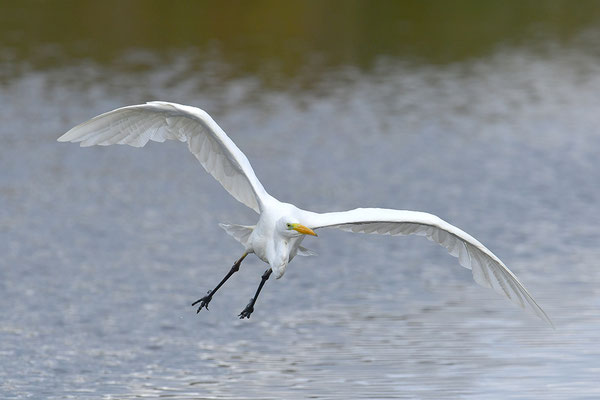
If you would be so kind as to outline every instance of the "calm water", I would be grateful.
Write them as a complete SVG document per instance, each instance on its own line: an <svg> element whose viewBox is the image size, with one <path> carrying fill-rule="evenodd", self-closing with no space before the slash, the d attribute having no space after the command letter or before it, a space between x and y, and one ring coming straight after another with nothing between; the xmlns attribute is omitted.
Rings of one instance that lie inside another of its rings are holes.
<svg viewBox="0 0 600 400"><path fill-rule="evenodd" d="M427 5L401 8L361 2L335 3L308 2L288 9L269 2L221 7L200 2L190 11L180 6L165 9L162 2L31 4L1 3L0 79L0 398L86 398L293 399L297 398L600 399L600 242L598 205L600 201L600 55L597 5L583 2L575 11L564 2L548 2L543 9L521 6L490 7L467 2L447 14ZM320 256L295 259L283 279L267 283L250 321L236 318L256 289L265 265L251 257L212 301L210 311L197 314L190 304L220 280L243 249L217 226L218 222L254 224L256 214L231 198L179 143L150 144L144 150L121 146L82 149L55 139L74 125L111 108L155 99L169 100L199 106L210 112L248 157L267 190L276 197L315 211L341 210L365 205L430 211L468 231L493 250L517 274L556 323L555 331L473 281L470 274L442 249L419 237L375 237L326 230L304 242ZM156 25L170 34L158 35Z"/></svg>

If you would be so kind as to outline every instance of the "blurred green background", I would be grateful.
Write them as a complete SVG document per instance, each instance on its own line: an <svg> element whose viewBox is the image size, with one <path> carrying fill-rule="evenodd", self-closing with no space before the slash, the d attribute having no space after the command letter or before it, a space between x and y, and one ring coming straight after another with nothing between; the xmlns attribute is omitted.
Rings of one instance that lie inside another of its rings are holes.
<svg viewBox="0 0 600 400"><path fill-rule="evenodd" d="M144 58L133 61L123 59L131 49L147 50L155 57L170 57L174 52L189 51L198 59L198 65L217 56L228 66L224 73L238 76L250 73L276 85L286 78L302 76L305 69L310 69L313 80L318 70L344 65L371 68L381 56L397 58L413 63L450 63L487 55L503 46L531 45L531 42L575 45L591 30L598 28L600 21L600 2L556 0L541 1L504 1L500 2L469 0L451 1L310 0L294 2L270 0L264 1L112 1L0 1L0 59L3 79L19 72L14 63L24 63L31 68L46 68L89 60L124 68L144 68Z"/></svg>

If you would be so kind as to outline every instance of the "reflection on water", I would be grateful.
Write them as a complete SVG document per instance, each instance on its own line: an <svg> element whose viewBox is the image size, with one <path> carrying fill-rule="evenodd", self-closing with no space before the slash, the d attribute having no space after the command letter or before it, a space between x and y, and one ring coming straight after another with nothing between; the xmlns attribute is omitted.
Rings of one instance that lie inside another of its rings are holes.
<svg viewBox="0 0 600 400"><path fill-rule="evenodd" d="M497 11L545 23L516 23L515 38L535 28L556 33L556 39L538 47L501 45L513 20L507 16L488 45L466 42L464 57L452 50L452 62L442 62L443 28L433 29L431 42L412 41L419 63L402 58L383 38L372 48L366 41L380 14L382 28L396 20L357 1L338 20L363 30L342 29L350 37L362 37L355 61L346 39L337 51L324 39L322 52L339 59L323 68L302 60L295 73L276 67L277 85L237 61L223 30L199 26L195 32L218 32L216 52L202 55L193 47L162 52L181 36L170 16L164 24L175 33L162 39L148 39L143 26L129 27L139 37L135 51L124 45L113 54L103 53L102 46L114 45L123 27L107 32L107 43L92 42L91 50L79 49L76 31L41 26L23 31L4 23L2 66L0 94L0 294L0 393L2 398L125 398L171 396L177 398L514 398L598 398L600 280L597 220L598 188L600 70L592 33L584 21L593 19L596 7L589 5L584 16L556 1L534 18L532 9L507 7ZM210 311L196 315L189 304L221 278L242 249L218 228L217 222L254 223L255 215L228 196L178 143L151 144L142 150L120 147L82 149L54 141L67 128L107 109L152 99L164 99L200 106L210 112L248 156L265 187L276 197L319 212L367 205L431 211L470 232L506 261L550 314L559 329L552 331L493 293L475 285L469 273L443 250L418 237L372 237L329 231L305 243L320 256L295 260L282 280L268 282L250 321L235 319L253 293L265 266L251 259L212 302ZM283 23L282 10L267 2L232 17L231 24L250 31L251 15L269 13L294 35L299 27ZM402 10L413 33L442 19L424 4ZM309 32L335 28L312 18L321 3L309 2L293 11L312 23ZM58 42L56 63L38 62L31 54L49 49L52 41ZM76 3L81 15L105 15L110 8ZM156 16L157 2L132 3L142 15ZM447 34L462 35L455 20L448 18ZM24 12L11 2L0 18ZM40 9L50 14L65 11L42 2ZM472 14L496 11L466 3ZM273 50L268 53L287 65L292 59ZM123 6L112 11L124 17L134 12ZM38 35L50 37L39 47L34 42ZM257 57L252 61L267 71L269 67ZM579 36L579 45L560 43ZM452 11L474 23L478 18ZM573 16L550 23L559 14ZM181 33L193 24L183 21ZM183 15L175 3L174 17Z"/></svg>

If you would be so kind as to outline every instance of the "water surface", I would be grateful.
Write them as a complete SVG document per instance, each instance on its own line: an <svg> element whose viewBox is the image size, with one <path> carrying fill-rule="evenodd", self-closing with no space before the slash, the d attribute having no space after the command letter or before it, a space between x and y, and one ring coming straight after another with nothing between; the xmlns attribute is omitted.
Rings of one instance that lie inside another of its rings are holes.
<svg viewBox="0 0 600 400"><path fill-rule="evenodd" d="M310 2L291 11L268 3L229 13L228 29L197 23L176 5L171 16L153 2L134 3L131 9L84 5L63 9L43 3L27 22L24 8L5 2L0 79L0 294L0 392L3 398L273 398L590 399L599 398L600 278L598 241L600 84L596 7L585 2L580 12L556 1L541 9L508 5L502 9L477 8L465 1L457 22L423 6L401 10L355 2L328 25L329 10ZM188 305L219 281L243 249L217 226L218 222L253 224L257 215L230 197L179 143L149 144L144 150L121 146L82 149L55 139L74 125L111 108L155 99L171 100L207 109L246 154L266 189L278 198L315 211L344 210L362 205L430 211L471 233L495 252L516 273L556 323L555 331L472 281L471 274L442 249L419 237L381 237L326 231L304 243L320 256L295 259L282 280L268 282L249 321L236 318L256 289L265 265L252 257L212 301L210 311L198 314ZM227 11L201 2L194 14L219 15ZM104 18L116 27L103 32L94 24L85 31L74 29ZM60 24L44 23L43 13L72 17ZM146 36L162 20L170 35ZM117 19L139 14L130 25ZM134 38L119 45L118 37ZM335 43L332 32L345 39Z"/></svg>

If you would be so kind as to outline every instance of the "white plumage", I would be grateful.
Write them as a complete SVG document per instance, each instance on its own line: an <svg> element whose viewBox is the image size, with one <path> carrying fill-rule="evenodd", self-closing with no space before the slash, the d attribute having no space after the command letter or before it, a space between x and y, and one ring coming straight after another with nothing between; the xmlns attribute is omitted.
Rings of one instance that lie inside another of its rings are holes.
<svg viewBox="0 0 600 400"><path fill-rule="evenodd" d="M168 139L187 142L190 150L203 166L233 197L259 213L259 220L255 226L221 224L223 228L244 246L246 251L219 285L196 303L200 303L199 310L207 306L214 294L229 277L236 271L247 254L254 253L271 267L265 273L256 294L240 316L249 318L253 310L253 306L264 283L273 271L278 279L283 275L288 263L297 255L315 255L300 244L306 235L316 235L313 231L322 228L336 228L352 232L394 235L420 235L441 245L465 267L471 269L476 282L506 296L515 304L530 311L551 325L550 319L515 276L501 260L472 236L432 214L413 211L371 208L360 208L344 212L316 213L299 209L291 204L283 203L268 194L256 176L247 158L208 114L199 108L165 102L150 102L145 104L123 107L103 114L75 127L60 137L59 141L81 142L81 146L124 144L142 148L149 140L162 142Z"/></svg>
<svg viewBox="0 0 600 400"><path fill-rule="evenodd" d="M203 110L193 107L171 103L154 101L145 104L124 107L102 114L70 130L57 140L64 142L80 142L82 147L97 145L125 144L136 147L143 147L149 140L160 142L167 140L177 140L188 143L188 147L205 169L235 198L260 214L260 199L269 196L255 175L247 158L208 114Z"/></svg>

